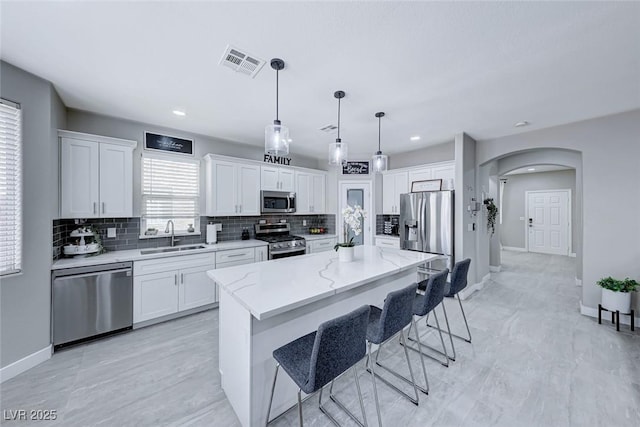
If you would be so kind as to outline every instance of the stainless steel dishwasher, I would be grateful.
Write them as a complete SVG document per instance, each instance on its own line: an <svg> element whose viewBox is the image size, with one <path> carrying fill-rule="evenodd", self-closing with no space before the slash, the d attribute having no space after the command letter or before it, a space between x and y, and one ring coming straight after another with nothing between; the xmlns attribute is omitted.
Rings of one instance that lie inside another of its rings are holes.
<svg viewBox="0 0 640 427"><path fill-rule="evenodd" d="M123 262L103 265L54 270L52 274L52 331L54 348L57 348L118 331L131 329L133 317L133 285L132 262Z"/></svg>

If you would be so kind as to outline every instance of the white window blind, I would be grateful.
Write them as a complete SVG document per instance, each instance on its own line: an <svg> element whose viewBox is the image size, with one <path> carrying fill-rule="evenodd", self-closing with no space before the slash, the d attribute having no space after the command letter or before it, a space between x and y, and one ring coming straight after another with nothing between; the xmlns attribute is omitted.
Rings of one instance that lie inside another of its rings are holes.
<svg viewBox="0 0 640 427"><path fill-rule="evenodd" d="M9 101L0 100L0 275L16 273L21 271L22 241L22 198L21 113L20 106Z"/></svg>
<svg viewBox="0 0 640 427"><path fill-rule="evenodd" d="M171 219L174 223L176 232L186 232L191 223L199 232L199 161L189 160L175 160L157 156L145 155L142 158L142 221L141 234L144 234L145 228L157 228L160 232L164 231L166 223Z"/></svg>

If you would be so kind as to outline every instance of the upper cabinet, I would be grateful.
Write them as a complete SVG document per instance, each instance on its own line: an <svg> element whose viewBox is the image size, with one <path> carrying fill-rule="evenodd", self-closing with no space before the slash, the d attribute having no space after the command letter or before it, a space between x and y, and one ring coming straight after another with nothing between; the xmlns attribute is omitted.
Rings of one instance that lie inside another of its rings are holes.
<svg viewBox="0 0 640 427"><path fill-rule="evenodd" d="M390 170L383 173L383 214L399 215L400 194L411 192L411 184L414 182L435 179L442 179L442 190L454 190L455 166L454 162L443 162L419 167L397 170Z"/></svg>
<svg viewBox="0 0 640 427"><path fill-rule="evenodd" d="M303 171L295 171L296 213L301 214L325 214L326 178L326 174Z"/></svg>
<svg viewBox="0 0 640 427"><path fill-rule="evenodd" d="M205 159L206 165L205 171L206 211L206 216L239 216L260 215L260 167L256 165L217 159L207 155Z"/></svg>
<svg viewBox="0 0 640 427"><path fill-rule="evenodd" d="M289 168L266 166L261 166L261 184L260 186L261 190L274 191L283 191L294 192L294 170Z"/></svg>
<svg viewBox="0 0 640 427"><path fill-rule="evenodd" d="M60 145L60 218L133 217L132 199L133 175L132 169L133 152L138 142L67 131L59 131Z"/></svg>

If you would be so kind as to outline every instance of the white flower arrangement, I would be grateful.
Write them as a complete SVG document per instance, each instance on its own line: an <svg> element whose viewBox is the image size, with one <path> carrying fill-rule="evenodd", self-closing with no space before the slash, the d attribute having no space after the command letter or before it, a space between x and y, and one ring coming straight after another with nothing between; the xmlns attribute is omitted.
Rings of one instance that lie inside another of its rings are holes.
<svg viewBox="0 0 640 427"><path fill-rule="evenodd" d="M352 247L356 245L353 242L353 237L348 240L348 232L350 228L356 237L362 233L362 222L366 217L366 212L358 205L353 206L347 205L347 207L342 210L342 215L344 223L344 242L336 244L333 249L337 251L339 247Z"/></svg>

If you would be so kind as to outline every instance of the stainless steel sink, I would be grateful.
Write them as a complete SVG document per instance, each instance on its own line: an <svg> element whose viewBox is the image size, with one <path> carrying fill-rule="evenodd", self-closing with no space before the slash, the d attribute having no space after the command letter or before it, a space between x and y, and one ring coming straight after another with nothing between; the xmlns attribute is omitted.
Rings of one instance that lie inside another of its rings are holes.
<svg viewBox="0 0 640 427"><path fill-rule="evenodd" d="M141 255L146 255L164 253L180 252L198 249L202 249L207 247L204 245L186 245L182 246L168 247L153 249L141 250Z"/></svg>

